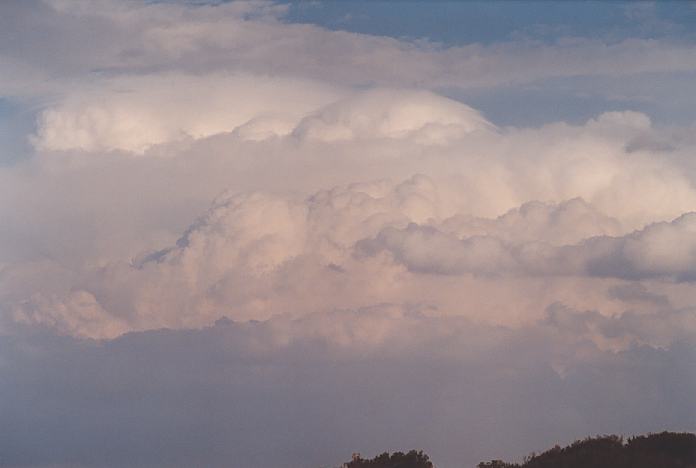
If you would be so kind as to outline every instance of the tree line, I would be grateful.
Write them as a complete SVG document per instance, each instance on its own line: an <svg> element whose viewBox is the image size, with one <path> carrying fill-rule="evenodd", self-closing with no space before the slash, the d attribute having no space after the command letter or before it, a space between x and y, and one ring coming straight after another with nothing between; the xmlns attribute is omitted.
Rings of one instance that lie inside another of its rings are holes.
<svg viewBox="0 0 696 468"><path fill-rule="evenodd" d="M621 436L607 435L582 439L562 448L558 445L540 454L533 453L526 457L522 463L511 463L500 460L494 460L479 463L477 468L696 468L696 435L691 433L663 432L632 437L625 440ZM359 454L354 454L351 461L343 464L341 468L436 468L424 451L412 450L408 452L383 453L371 459L362 458Z"/></svg>

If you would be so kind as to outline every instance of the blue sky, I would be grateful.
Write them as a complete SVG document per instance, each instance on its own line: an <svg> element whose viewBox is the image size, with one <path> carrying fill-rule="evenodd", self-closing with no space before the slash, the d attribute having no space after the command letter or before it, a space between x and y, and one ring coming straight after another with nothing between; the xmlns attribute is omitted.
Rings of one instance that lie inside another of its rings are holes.
<svg viewBox="0 0 696 468"><path fill-rule="evenodd" d="M423 39L449 47L475 43L492 44L504 42L533 41L551 44L572 38L597 39L612 43L632 38L672 40L691 43L696 39L696 3L684 1L642 2L628 1L440 1L428 2L406 1L331 1L327 2L286 2L291 6L286 21L316 24L330 29L393 37L413 41ZM461 90L439 89L441 93L475 106L499 125L539 125L554 121L578 123L607 110L633 110L647 113L659 124L669 125L689 123L696 117L692 100L683 97L696 95L696 80L691 72L681 75L665 74L637 77L630 83L580 77L573 79L551 79L525 86ZM630 90L626 96L607 97L606 90L613 87Z"/></svg>
<svg viewBox="0 0 696 468"><path fill-rule="evenodd" d="M563 36L598 37L617 39L628 37L664 37L693 38L696 21L696 8L693 2L679 1L646 2L608 1L461 1L457 2L447 1L419 2L413 1L329 1L325 2L290 2L289 21L314 23L331 29L412 39L426 39L446 45L460 45L473 42L489 43L518 39L523 37L552 42Z"/></svg>
<svg viewBox="0 0 696 468"><path fill-rule="evenodd" d="M34 121L36 114L34 110L23 106L21 103L13 100L0 98L0 145L3 149L0 153L0 165L5 164L11 164L19 159L23 156L29 154L31 150L27 137L34 129Z"/></svg>

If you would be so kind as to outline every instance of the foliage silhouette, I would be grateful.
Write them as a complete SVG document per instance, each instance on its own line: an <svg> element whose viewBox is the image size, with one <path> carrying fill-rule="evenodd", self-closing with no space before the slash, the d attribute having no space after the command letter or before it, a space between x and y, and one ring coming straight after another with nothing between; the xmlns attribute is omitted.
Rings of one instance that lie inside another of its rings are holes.
<svg viewBox="0 0 696 468"><path fill-rule="evenodd" d="M397 452L390 454L386 452L379 455L372 459L364 459L358 454L353 454L353 459L349 462L344 464L342 468L434 468L434 467L428 456L421 451L412 450L407 453Z"/></svg>
<svg viewBox="0 0 696 468"><path fill-rule="evenodd" d="M662 433L632 437L625 441L622 437L614 435L606 435L577 441L563 448L557 445L551 449L539 454L531 453L521 464L495 460L479 463L477 468L696 468L696 435L691 433L662 432ZM412 450L407 453L397 452L390 454L385 452L372 459L364 459L358 454L354 454L352 460L342 465L342 468L434 468L433 464L423 451Z"/></svg>
<svg viewBox="0 0 696 468"><path fill-rule="evenodd" d="M696 468L696 435L689 433L679 433L661 432L663 433L633 437L624 442L623 438L615 435L600 436L577 441L564 448L557 446L540 454L531 454L522 464L508 463L498 460L480 463L477 468L659 468Z"/></svg>

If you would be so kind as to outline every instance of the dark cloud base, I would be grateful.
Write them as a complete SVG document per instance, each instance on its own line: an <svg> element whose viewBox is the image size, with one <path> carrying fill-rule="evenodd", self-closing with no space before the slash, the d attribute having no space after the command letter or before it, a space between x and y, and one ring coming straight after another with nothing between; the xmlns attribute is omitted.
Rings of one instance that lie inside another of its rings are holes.
<svg viewBox="0 0 696 468"><path fill-rule="evenodd" d="M407 348L388 342L373 348L338 350L324 339L298 338L281 345L273 345L269 322L240 324L222 321L209 328L194 330L165 330L131 333L110 341L94 341L34 332L1 337L0 344L0 465L5 466L195 466L304 467L335 465L356 451L366 454L417 447L430 453L437 466L473 466L480 460L504 456L513 458L557 442L562 443L590 434L611 433L632 434L666 429L685 430L696 428L693 397L696 392L696 346L679 342L666 349L635 347L619 353L603 352L583 340L572 345L557 339L559 331L542 324L518 330L488 330L489 342L476 341L483 331L458 321L449 325L458 331Z"/></svg>

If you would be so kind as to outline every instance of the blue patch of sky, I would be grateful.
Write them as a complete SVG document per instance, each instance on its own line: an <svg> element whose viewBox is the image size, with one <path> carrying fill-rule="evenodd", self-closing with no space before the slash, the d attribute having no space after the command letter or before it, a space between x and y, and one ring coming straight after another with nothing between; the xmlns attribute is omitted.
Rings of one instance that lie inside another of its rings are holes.
<svg viewBox="0 0 696 468"><path fill-rule="evenodd" d="M563 121L570 124L580 124L604 112L632 110L652 115L656 114L656 105L649 102L611 100L602 96L568 91L562 82L546 81L534 86L503 87L494 89L468 90L439 90L441 94L465 103L482 112L486 118L500 126L534 127L552 122Z"/></svg>
<svg viewBox="0 0 696 468"><path fill-rule="evenodd" d="M410 39L426 39L446 45L458 45L475 42L490 43L527 37L552 42L561 37L601 37L616 40L628 37L666 37L695 39L696 33L696 8L693 2L681 1L644 2L608 1L434 1L329 1L325 2L285 1L290 7L285 21L320 25L329 29Z"/></svg>
<svg viewBox="0 0 696 468"><path fill-rule="evenodd" d="M604 112L630 110L644 113L650 117L656 125L692 125L696 123L696 72L672 72L668 73L646 73L634 76L629 79L610 77L588 77L584 76L548 79L525 85L504 87L468 89L437 89L439 93L467 104L479 110L490 120L499 126L536 126L557 121L579 124Z"/></svg>
<svg viewBox="0 0 696 468"><path fill-rule="evenodd" d="M27 135L31 134L35 127L35 111L26 106L9 99L0 97L0 167L14 164L31 153L30 143Z"/></svg>

